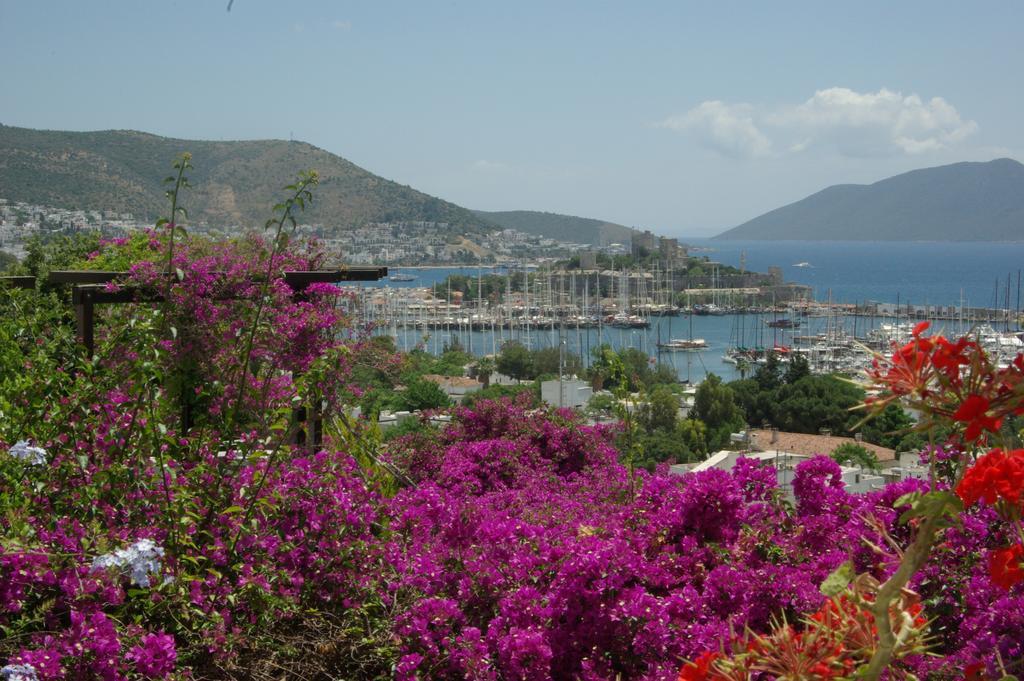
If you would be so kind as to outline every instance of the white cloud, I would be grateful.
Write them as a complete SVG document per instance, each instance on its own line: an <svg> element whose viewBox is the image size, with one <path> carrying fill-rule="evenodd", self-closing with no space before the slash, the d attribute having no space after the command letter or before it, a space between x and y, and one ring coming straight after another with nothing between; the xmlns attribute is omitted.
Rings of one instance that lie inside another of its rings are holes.
<svg viewBox="0 0 1024 681"><path fill-rule="evenodd" d="M835 87L817 91L805 102L771 111L746 103L728 104L718 101L706 101L682 115L672 117L661 123L664 127L697 135L700 140L731 156L764 156L773 148L785 149L787 153L801 153L813 148L831 149L843 155L856 157L922 154L947 149L958 144L978 130L977 122L963 119L955 107L939 96L924 101L916 94L905 95L883 88L876 92L860 93L846 88Z"/></svg>
<svg viewBox="0 0 1024 681"><path fill-rule="evenodd" d="M351 29L352 25L351 21L347 20L334 20L331 25L334 29L343 31L347 31Z"/></svg>
<svg viewBox="0 0 1024 681"><path fill-rule="evenodd" d="M767 155L771 150L771 142L756 125L752 116L752 106L745 104L730 105L717 100L703 102L684 114L670 117L661 122L660 126L673 130L692 134L709 146L727 155L737 157L750 157Z"/></svg>
<svg viewBox="0 0 1024 681"><path fill-rule="evenodd" d="M904 95L884 88L874 93L861 93L845 88L835 87L818 91L804 103L771 116L770 121L784 129L794 128L809 137L813 144L834 144L843 154L856 156L924 153L947 148L963 140L975 132L978 126L974 121L963 120L955 108L939 96L924 102L917 94Z"/></svg>

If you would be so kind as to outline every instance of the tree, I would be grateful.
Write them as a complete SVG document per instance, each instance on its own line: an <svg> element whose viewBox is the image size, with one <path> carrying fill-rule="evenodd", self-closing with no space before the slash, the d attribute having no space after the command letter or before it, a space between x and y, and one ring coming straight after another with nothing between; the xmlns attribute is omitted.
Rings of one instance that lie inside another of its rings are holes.
<svg viewBox="0 0 1024 681"><path fill-rule="evenodd" d="M647 385L652 388L659 385L674 385L679 383L679 378L677 372L671 365L664 363L660 363L655 366L653 370L649 371L647 377Z"/></svg>
<svg viewBox="0 0 1024 681"><path fill-rule="evenodd" d="M16 257L4 251L0 251L0 273L1 273L19 262Z"/></svg>
<svg viewBox="0 0 1024 681"><path fill-rule="evenodd" d="M871 443L896 450L910 449L921 446L924 442L920 434L910 432L915 422L901 406L891 403L879 414L865 423L861 428L861 432L865 440Z"/></svg>
<svg viewBox="0 0 1024 681"><path fill-rule="evenodd" d="M477 378L483 385L483 389L487 389L490 385L491 375L496 369L496 361L490 356L478 359L476 365L476 372Z"/></svg>
<svg viewBox="0 0 1024 681"><path fill-rule="evenodd" d="M678 421L676 429L676 438L685 445L687 449L695 455L701 456L708 454L707 437L707 427L703 422L692 418L687 418Z"/></svg>
<svg viewBox="0 0 1024 681"><path fill-rule="evenodd" d="M806 376L810 376L810 368L808 360L803 354L797 353L793 353L790 358L788 366L784 375L784 383L791 384L795 383Z"/></svg>
<svg viewBox="0 0 1024 681"><path fill-rule="evenodd" d="M693 413L694 417L704 422L708 432L708 445L710 449L717 449L727 445L732 433L744 428L744 418L742 412L735 402L735 396L732 390L715 374L710 373L696 390Z"/></svg>
<svg viewBox="0 0 1024 681"><path fill-rule="evenodd" d="M825 427L836 434L847 434L851 426L859 419L858 415L851 413L851 409L862 402L864 394L860 388L850 383L828 376L812 376L803 378L792 384L784 385L775 392L775 415L771 423L782 430L806 433L816 433Z"/></svg>
<svg viewBox="0 0 1024 681"><path fill-rule="evenodd" d="M558 347L540 349L533 352L533 376L548 374L559 375L561 364L564 368L564 374L569 375L582 373L582 363L578 355L567 351L563 353Z"/></svg>
<svg viewBox="0 0 1024 681"><path fill-rule="evenodd" d="M766 358L766 363L758 368L754 375L754 379L762 391L769 391L778 388L782 383L782 379L780 362L775 352L768 352Z"/></svg>
<svg viewBox="0 0 1024 681"><path fill-rule="evenodd" d="M671 433L675 430L678 415L679 401L677 397L668 386L661 385L656 387L649 395L648 399L641 408L639 416L640 423L647 429L652 431L659 430Z"/></svg>
<svg viewBox="0 0 1024 681"><path fill-rule="evenodd" d="M830 454L831 459L842 465L847 463L853 464L865 469L876 470L880 467L876 456L872 451L861 445L851 442L846 442L836 447Z"/></svg>
<svg viewBox="0 0 1024 681"><path fill-rule="evenodd" d="M472 361L473 357L461 349L449 348L444 351L433 363L432 372L445 376L460 376L464 375L466 365Z"/></svg>
<svg viewBox="0 0 1024 681"><path fill-rule="evenodd" d="M607 388L615 392L624 392L629 390L629 382L626 368L619 354L614 351L609 344L602 344L592 350L593 360L590 370L593 383L595 389Z"/></svg>
<svg viewBox="0 0 1024 681"><path fill-rule="evenodd" d="M647 384L651 370L650 367L651 358L645 353L637 348L629 347L618 351L630 382L630 389L635 390L639 388L641 384Z"/></svg>
<svg viewBox="0 0 1024 681"><path fill-rule="evenodd" d="M396 394L393 404L396 409L408 411L435 409L450 406L451 402L446 393L436 383L417 377L407 383L405 390Z"/></svg>
<svg viewBox="0 0 1024 681"><path fill-rule="evenodd" d="M639 454L634 464L649 470L653 470L657 464L668 461L681 462L689 461L693 459L692 453L686 446L672 431L658 430L641 435L638 442Z"/></svg>
<svg viewBox="0 0 1024 681"><path fill-rule="evenodd" d="M519 343L509 342L504 345L498 357L496 365L499 372L519 381L533 378L533 359L528 349Z"/></svg>

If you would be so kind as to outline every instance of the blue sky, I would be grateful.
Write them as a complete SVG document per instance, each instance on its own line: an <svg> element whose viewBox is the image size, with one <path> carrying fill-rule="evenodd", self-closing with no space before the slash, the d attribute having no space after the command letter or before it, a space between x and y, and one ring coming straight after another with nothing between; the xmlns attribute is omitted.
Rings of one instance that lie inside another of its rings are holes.
<svg viewBox="0 0 1024 681"><path fill-rule="evenodd" d="M228 0L61 2L0 0L0 123L25 127L79 130L130 128L181 138L226 139L289 138L305 140L389 178L471 208L544 210L596 217L687 237L713 234L836 182L869 182L911 169L965 160L1024 159L1023 2L715 2L301 2L238 0L226 11Z"/></svg>

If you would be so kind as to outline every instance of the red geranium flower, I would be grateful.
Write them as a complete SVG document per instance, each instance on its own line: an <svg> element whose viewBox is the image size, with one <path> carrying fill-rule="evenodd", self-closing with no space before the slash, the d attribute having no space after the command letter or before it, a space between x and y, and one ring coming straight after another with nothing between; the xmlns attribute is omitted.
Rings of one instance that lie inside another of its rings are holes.
<svg viewBox="0 0 1024 681"><path fill-rule="evenodd" d="M1000 449L994 449L977 460L973 466L967 470L963 478L957 486L956 492L968 507L981 499L992 506L1001 499L1018 508L1021 503L1021 496L1024 491L1024 448L1005 452Z"/></svg>
<svg viewBox="0 0 1024 681"><path fill-rule="evenodd" d="M993 551L989 558L989 574L993 583L1007 590L1019 582L1024 581L1024 570L1021 563L1024 558L1024 545L1017 544L1010 547Z"/></svg>
<svg viewBox="0 0 1024 681"><path fill-rule="evenodd" d="M712 665L715 660L722 656L720 653L713 651L706 651L699 656L695 661L686 663L681 670L677 681L706 681L714 677L708 675L713 673Z"/></svg>
<svg viewBox="0 0 1024 681"><path fill-rule="evenodd" d="M997 432L1001 425L1001 419L989 416L988 411L990 404L989 400L981 395L970 394L961 404L952 417L957 421L964 422L968 424L964 434L965 439L969 441L977 440L985 429L991 432Z"/></svg>

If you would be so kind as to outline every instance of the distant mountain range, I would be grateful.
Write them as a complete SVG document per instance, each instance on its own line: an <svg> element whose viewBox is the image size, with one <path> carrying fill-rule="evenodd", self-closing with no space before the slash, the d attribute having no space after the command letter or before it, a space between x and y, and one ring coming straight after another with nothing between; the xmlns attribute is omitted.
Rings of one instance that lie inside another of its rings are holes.
<svg viewBox="0 0 1024 681"><path fill-rule="evenodd" d="M162 179L170 174L172 161L182 152L191 152L194 169L189 174L193 187L184 198L191 221L220 225L261 226L271 215L271 207L284 197L282 187L292 183L300 170L317 169L321 179L313 203L302 219L329 227L342 228L368 222L411 221L447 222L460 231L492 226L462 207L377 176L340 157L306 143L275 140L217 142L173 139L132 131L71 132L35 130L0 125L0 196L11 200L78 209L110 209L152 219L167 211Z"/></svg>
<svg viewBox="0 0 1024 681"><path fill-rule="evenodd" d="M271 215L271 207L284 197L282 187L292 182L300 170L317 169L321 178L313 203L302 216L304 221L323 224L328 231L374 222L409 222L422 221L450 223L453 233L470 234L506 227L561 240L598 245L629 238L629 228L597 220L529 211L497 212L473 211L378 176L341 157L304 142L276 140L240 141L205 141L173 139L135 131L74 132L37 130L0 125L0 198L65 208L129 212L143 220L154 220L168 211L161 180L170 174L172 161L184 151L191 152L194 170L189 173L192 186L184 198L191 222L204 222L214 226L262 226Z"/></svg>
<svg viewBox="0 0 1024 681"><path fill-rule="evenodd" d="M480 218L503 227L567 242L573 242L603 246L612 243L628 243L634 230L622 225L599 220L546 212L530 211L503 211L499 212L473 211Z"/></svg>
<svg viewBox="0 0 1024 681"><path fill-rule="evenodd" d="M761 215L715 237L722 239L778 240L939 241L1024 241L1024 165L1012 159L1004 158L982 163L968 162L911 171L868 185L834 185L796 202Z"/></svg>

